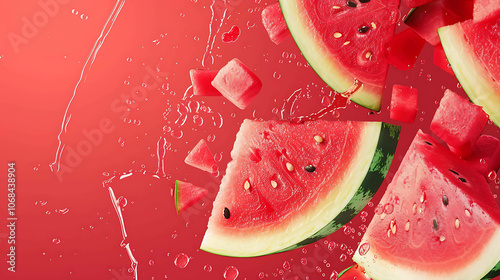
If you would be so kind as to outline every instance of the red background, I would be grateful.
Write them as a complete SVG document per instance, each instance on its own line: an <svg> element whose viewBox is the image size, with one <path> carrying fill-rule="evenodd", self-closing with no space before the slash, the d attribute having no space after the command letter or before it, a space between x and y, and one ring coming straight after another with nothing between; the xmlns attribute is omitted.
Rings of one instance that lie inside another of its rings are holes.
<svg viewBox="0 0 500 280"><path fill-rule="evenodd" d="M49 15L37 0L4 1L0 10L0 39L1 144L2 180L6 181L8 162L15 162L17 180L16 199L16 273L7 272L7 228L0 225L0 279L132 279L128 254L120 245L122 238L118 219L103 181L125 173L134 173L131 177L109 183L117 197L122 196L128 201L123 212L129 243L138 262L138 279L222 279L226 268L233 265L239 272L238 279L327 279L352 264L351 257L387 184L387 179L371 204L346 227L318 242L297 250L264 257L241 259L213 255L199 250L217 188L225 169L238 127L245 118L279 119L283 110L284 117L304 115L319 110L335 95L307 65L291 38L277 46L270 41L261 23L260 14L263 8L274 1L254 0L215 1L212 36L216 35L213 48L214 63L202 63L209 37L213 0L127 1L70 105L71 119L62 139L66 147L62 156L60 173L51 172L49 165L54 159L58 145L57 138L65 112L88 56L114 6L116 1L72 0L57 2L57 11ZM400 144L388 178L392 176L418 128L429 133L429 123L446 87L463 94L455 78L432 64L433 47L427 44L413 69L405 72L390 68L383 106L379 114L351 104L327 119L383 120L403 126ZM246 110L242 111L221 97L198 97L182 99L190 84L188 70L194 68L218 69L236 56L251 68L263 81L263 89ZM387 108L393 84L413 86L419 90L419 111L414 124L405 124L390 120ZM209 188L209 197L182 215L176 215L171 192L176 178ZM188 151L202 138L206 139L212 152L219 158L220 176L216 177L182 163ZM29 37L17 46L11 42L12 34L21 36L26 24L24 18L31 22L41 13L48 14L46 22L41 16ZM157 141L165 137L167 150L164 159L164 170L158 179L152 176L158 169ZM223 43L220 36L234 25L241 29L241 36L234 43ZM0 187L1 223L7 223L7 184ZM190 257L189 265L180 269L173 262L181 252ZM216 7L228 8L220 32L216 33L221 13ZM484 132L500 137L499 128L489 123ZM285 100L298 90L300 94L294 106ZM102 134L91 142L86 135ZM492 191L498 195L498 185L492 184ZM142 87L143 96L133 94Z"/></svg>

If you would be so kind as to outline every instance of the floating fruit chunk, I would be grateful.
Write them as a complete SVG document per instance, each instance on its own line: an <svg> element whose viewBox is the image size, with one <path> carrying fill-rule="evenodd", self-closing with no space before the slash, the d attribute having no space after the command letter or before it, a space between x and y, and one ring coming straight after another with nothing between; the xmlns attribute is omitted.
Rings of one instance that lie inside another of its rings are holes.
<svg viewBox="0 0 500 280"><path fill-rule="evenodd" d="M478 139L474 148L471 156L467 160L475 169L486 177L487 177L491 171L497 171L500 166L500 140L495 137L488 135L483 134Z"/></svg>
<svg viewBox="0 0 500 280"><path fill-rule="evenodd" d="M390 108L390 118L396 120L408 123L414 122L417 113L418 105L418 89L399 85L393 85L392 96Z"/></svg>
<svg viewBox="0 0 500 280"><path fill-rule="evenodd" d="M194 148L190 151L185 159L185 163L199 169L210 173L214 173L218 168L213 156L209 149L207 144L205 140L201 139Z"/></svg>
<svg viewBox="0 0 500 280"><path fill-rule="evenodd" d="M430 127L431 131L447 143L452 151L462 158L468 158L471 154L476 142L488 120L488 116L484 112L481 107L473 104L463 97L450 90L446 90L438 108L432 120Z"/></svg>
<svg viewBox="0 0 500 280"><path fill-rule="evenodd" d="M388 51L387 60L389 64L400 70L408 70L414 67L416 61L424 46L426 41L423 39L411 29L406 29L401 32L397 34L392 38L388 44Z"/></svg>
<svg viewBox="0 0 500 280"><path fill-rule="evenodd" d="M262 87L262 83L258 77L245 65L238 59L235 58L230 61L222 68L221 68L212 82L212 85L225 97L240 109L245 109L260 91Z"/></svg>
<svg viewBox="0 0 500 280"><path fill-rule="evenodd" d="M221 96L220 92L213 87L211 83L217 74L217 71L204 70L194 69L190 69L190 76L193 88L193 94L197 96Z"/></svg>
<svg viewBox="0 0 500 280"><path fill-rule="evenodd" d="M261 15L262 17L262 22L272 42L273 42L277 45L284 41L284 40L290 36L290 32L289 31L282 13L280 7L279 3L275 3L268 6L263 10Z"/></svg>
<svg viewBox="0 0 500 280"><path fill-rule="evenodd" d="M190 183L184 182L176 179L175 186L175 204L178 215L199 201L207 195L208 191L204 188L198 187Z"/></svg>

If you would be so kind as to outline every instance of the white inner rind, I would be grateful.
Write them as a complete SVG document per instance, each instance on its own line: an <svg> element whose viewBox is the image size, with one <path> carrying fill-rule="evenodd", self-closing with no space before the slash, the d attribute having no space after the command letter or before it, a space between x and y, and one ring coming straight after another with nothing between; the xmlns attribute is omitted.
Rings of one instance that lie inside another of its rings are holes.
<svg viewBox="0 0 500 280"><path fill-rule="evenodd" d="M301 10L298 6L297 0L280 0L281 9L291 33L301 52L307 60L310 65L323 80L337 92L346 92L355 82L355 78L343 68L340 62L331 55L326 45L323 43L322 38L317 38L317 34L313 31L306 14L300 12ZM364 86L350 98L352 101L367 108L374 110L379 111L381 106L382 98L381 94L372 92L370 86Z"/></svg>
<svg viewBox="0 0 500 280"><path fill-rule="evenodd" d="M375 280L432 280L479 280L491 270L500 260L500 251L499 247L500 241L500 225L489 241L488 239L482 244L482 251L477 258L473 259L467 258L467 256L463 256L463 264L460 269L446 270L439 272L426 270L425 262L418 270L409 267L397 260L390 260L382 259L377 255L376 248L371 247L369 251L365 255L361 256L358 249L354 255L353 260L364 268L368 276ZM360 244L366 243L370 241L362 240ZM478 248L473 248L473 250L481 250ZM443 263L443 268L447 265Z"/></svg>
<svg viewBox="0 0 500 280"><path fill-rule="evenodd" d="M375 153L377 146L382 124L377 122L367 122L359 140L360 146L356 157L352 158L349 167L345 170L344 177L341 184L334 187L329 194L316 203L315 207L311 207L306 211L295 211L293 220L285 225L281 226L277 224L274 229L256 234L240 234L236 231L229 231L224 228L220 229L209 224L201 245L202 250L221 255L240 257L251 257L274 253L296 244L316 233L333 220L345 207L352 198L362 183L368 171ZM223 178L220 188L230 187ZM241 129L237 136L236 144L241 136ZM239 149L235 145L232 154ZM229 163L228 171L230 167L234 163Z"/></svg>
<svg viewBox="0 0 500 280"><path fill-rule="evenodd" d="M471 100L477 105L482 106L484 111L488 114L491 120L498 126L500 126L500 85L493 80L474 52L473 48L466 40L461 24L459 23L453 25L440 28L438 30L442 45L448 60L457 78Z"/></svg>

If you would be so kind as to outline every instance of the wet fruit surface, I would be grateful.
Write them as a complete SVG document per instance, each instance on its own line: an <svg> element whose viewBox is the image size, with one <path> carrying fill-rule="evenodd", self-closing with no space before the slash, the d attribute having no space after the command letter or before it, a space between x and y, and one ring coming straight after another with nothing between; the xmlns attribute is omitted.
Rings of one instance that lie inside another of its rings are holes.
<svg viewBox="0 0 500 280"><path fill-rule="evenodd" d="M210 212L239 126L244 118L286 119L308 115L340 100L339 96L323 83L303 58L292 39L284 41L278 46L269 40L261 22L261 10L274 1L208 0L174 1L99 1L95 0L45 1L41 3L58 3L48 7L33 0L5 2L1 4L0 53L1 117L3 174L7 174L7 162L15 162L17 183L16 194L16 273L8 272L5 263L0 268L0 279L36 279L43 275L52 279L101 279L132 280L136 272L139 279L277 279L330 279L352 264L351 258L374 213L382 192L350 223L326 238L301 249L259 258L243 259L217 256L199 250ZM419 108L414 124L405 124L396 156L388 176L392 177L418 128L428 128L444 89L449 88L465 96L454 77L433 65L433 49L426 45L414 68L407 71L389 71L383 106L380 113L374 113L351 103L325 114L326 119L390 121L388 108L392 84L414 86L420 90ZM189 69L218 70L233 58L240 58L263 81L262 91L245 110L240 110L222 97L191 97ZM176 179L189 181L208 190L207 197L180 215L176 214L173 198L174 183ZM183 160L200 139L206 140L219 168L215 176L186 165ZM9 233L7 229L7 186L0 187L1 224L0 229L0 260L6 260ZM224 44L222 37L234 25L242 30L236 41ZM53 172L48 164L54 163L59 145L58 134L64 149L58 158L59 172ZM500 180L493 175L490 185L498 203ZM487 124L484 132L500 138L500 130L492 124ZM397 224L397 232L405 229L405 222ZM455 221L455 227L462 227L465 221ZM95 57L89 57L95 44ZM114 200L110 199L110 187L114 194ZM318 146L322 145L320 138L315 138Z"/></svg>

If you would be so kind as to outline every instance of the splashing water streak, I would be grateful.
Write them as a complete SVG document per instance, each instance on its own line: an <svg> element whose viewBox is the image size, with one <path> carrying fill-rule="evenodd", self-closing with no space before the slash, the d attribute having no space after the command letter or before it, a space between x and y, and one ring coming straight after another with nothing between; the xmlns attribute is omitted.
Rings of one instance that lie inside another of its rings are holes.
<svg viewBox="0 0 500 280"><path fill-rule="evenodd" d="M356 79L354 83L350 88L344 92L339 95L344 98L337 101L337 97L332 104L322 109L315 113L313 113L308 116L302 116L291 119L292 122L297 123L301 123L305 121L310 121L320 119L328 113L333 111L339 108L345 108L349 102L351 96L363 88L363 84Z"/></svg>
<svg viewBox="0 0 500 280"><path fill-rule="evenodd" d="M112 188L108 186L109 195L119 220L121 230L122 234L122 239L121 246L125 248L131 262L131 267L133 271L135 280L138 280L138 262L135 258L130 247L130 243L126 243L127 233L126 231L121 208L116 197ZM105 187L116 177L114 176L111 178L103 182L103 186Z"/></svg>
<svg viewBox="0 0 500 280"><path fill-rule="evenodd" d="M158 168L156 172L157 175L160 175L164 177L166 176L164 168L165 163L164 160L166 152L166 148L167 142L165 138L161 136L157 143L157 152L158 164Z"/></svg>
<svg viewBox="0 0 500 280"><path fill-rule="evenodd" d="M61 157L65 147L65 144L61 140L61 136L66 133L68 125L71 119L72 115L70 111L71 104L75 97L78 90L80 84L85 81L87 76L87 72L90 71L96 57L106 38L110 32L120 12L124 5L126 0L117 0L117 1L111 14L105 24L88 57L80 74L80 77L75 87L71 98L66 108L63 119L60 131L57 138L58 140L58 146L55 157L54 162L50 163L49 166L52 172L58 172L60 169L60 165Z"/></svg>
<svg viewBox="0 0 500 280"><path fill-rule="evenodd" d="M212 15L209 26L209 35L205 52L202 59L202 66L205 67L205 61L210 58L210 65L214 64L214 58L212 54L212 50L218 33L219 33L222 26L226 17L227 9L227 5L226 0L213 0L213 1L210 7ZM222 15L215 13L220 11L218 10L214 10L214 7L219 9L219 5L223 5ZM216 28L215 33L213 29L217 21L220 21L218 26Z"/></svg>

